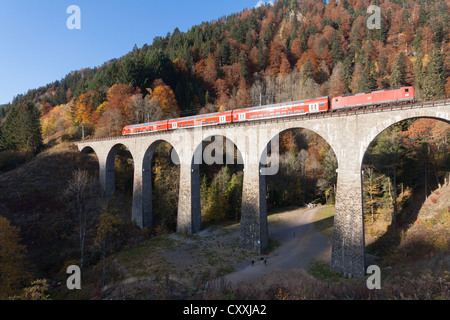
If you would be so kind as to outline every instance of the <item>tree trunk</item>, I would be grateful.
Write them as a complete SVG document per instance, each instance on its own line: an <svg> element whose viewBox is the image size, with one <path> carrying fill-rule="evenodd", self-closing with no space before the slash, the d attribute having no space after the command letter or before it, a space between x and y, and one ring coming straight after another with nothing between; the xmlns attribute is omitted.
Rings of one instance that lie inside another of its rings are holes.
<svg viewBox="0 0 450 320"><path fill-rule="evenodd" d="M103 258L102 275L102 287L104 287L106 282L106 242L104 239L102 242L102 254Z"/></svg>
<svg viewBox="0 0 450 320"><path fill-rule="evenodd" d="M426 201L428 197L427 182L427 161L425 158L425 167L424 165L425 169L424 178L425 199Z"/></svg>
<svg viewBox="0 0 450 320"><path fill-rule="evenodd" d="M397 182L396 171L397 149L394 153L393 168L393 186L394 200L393 198L394 210L393 221L391 222L396 222L397 212L398 214L397 201Z"/></svg>
<svg viewBox="0 0 450 320"><path fill-rule="evenodd" d="M80 219L79 225L80 231L79 229L80 235L80 269L83 270L84 258L84 247L85 239L86 227L85 227Z"/></svg>

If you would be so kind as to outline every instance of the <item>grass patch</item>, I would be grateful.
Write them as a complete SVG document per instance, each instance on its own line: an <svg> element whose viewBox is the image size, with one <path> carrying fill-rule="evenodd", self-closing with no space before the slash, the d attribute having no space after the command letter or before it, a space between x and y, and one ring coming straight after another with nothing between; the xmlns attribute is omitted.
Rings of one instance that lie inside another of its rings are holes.
<svg viewBox="0 0 450 320"><path fill-rule="evenodd" d="M314 260L310 264L307 269L308 273L317 279L322 280L326 280L334 282L338 282L342 278L341 274L338 273L330 270L330 266L326 263Z"/></svg>
<svg viewBox="0 0 450 320"><path fill-rule="evenodd" d="M271 253L275 251L281 244L279 241L271 237L269 237L268 245L267 250L266 248L267 253Z"/></svg>
<svg viewBox="0 0 450 320"><path fill-rule="evenodd" d="M334 206L330 206L328 207L320 208L317 213L316 215L318 220L314 223L315 228L324 235L331 238L333 234L334 220L335 208Z"/></svg>
<svg viewBox="0 0 450 320"><path fill-rule="evenodd" d="M0 152L0 173L13 170L19 166L26 163L31 161L33 159L33 155L31 152L27 151L13 151L7 150L9 151L4 151Z"/></svg>
<svg viewBox="0 0 450 320"><path fill-rule="evenodd" d="M327 207L323 207L318 210L317 214L321 216L327 217L334 216L335 212L335 206L325 206Z"/></svg>
<svg viewBox="0 0 450 320"><path fill-rule="evenodd" d="M224 276L228 274L230 274L236 271L235 268L230 265L226 266L224 266L219 268L217 271L217 272L216 276L220 277Z"/></svg>

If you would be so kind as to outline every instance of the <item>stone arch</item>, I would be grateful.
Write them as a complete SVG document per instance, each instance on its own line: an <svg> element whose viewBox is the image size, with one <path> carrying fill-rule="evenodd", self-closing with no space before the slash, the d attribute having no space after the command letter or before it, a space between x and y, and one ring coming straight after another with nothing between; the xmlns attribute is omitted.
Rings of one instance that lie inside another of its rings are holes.
<svg viewBox="0 0 450 320"><path fill-rule="evenodd" d="M107 197L114 195L115 191L115 171L114 173L115 165L115 160L117 155L119 151L123 148L129 152L134 163L136 158L131 148L125 144L117 143L110 148L106 156L104 174L105 175L104 180L104 190Z"/></svg>
<svg viewBox="0 0 450 320"><path fill-rule="evenodd" d="M96 166L94 167L89 167L89 170L91 174L98 178L98 176L100 169L100 160L98 155L95 149L90 146L85 146L85 147L81 149L81 154L89 157L93 160L92 161L96 163Z"/></svg>
<svg viewBox="0 0 450 320"><path fill-rule="evenodd" d="M278 130L276 134L271 136L270 139L263 150L259 154L259 163L261 167L261 173L267 176L276 175L279 169L279 139L281 135L289 131L294 130L305 130L310 132L316 135L326 143L330 148L336 160L337 165L336 170L339 166L339 162L338 155L333 147L330 143L328 138L306 126L297 126L287 126L283 128Z"/></svg>
<svg viewBox="0 0 450 320"><path fill-rule="evenodd" d="M415 168L422 173L429 170L423 167L407 166L398 167L398 163L403 160L397 152L394 152L395 156L389 159L391 162L388 167L388 170L384 171L375 170L371 171L365 170L362 174L367 176L367 172L374 172L377 174L384 174L391 187L388 192L392 193L391 211L387 211L391 214L390 220L385 224L386 230L375 240L369 240L369 242L374 242L383 243L383 239L389 239L389 243L400 243L401 233L406 231L409 226L409 222L417 220L419 213L421 207L434 188L440 188L440 178L436 172L432 178L425 175L425 179L419 174L409 174L407 179L400 180L406 176L398 173L404 168ZM370 140L364 150L361 165L362 169L368 169L363 166L368 164L369 147L388 130L394 126L408 120L419 119L429 119L444 123L448 126L450 123L448 116L431 115L427 113L423 115L406 115L402 118L396 117L385 122L377 128L377 132L370 135ZM401 212L402 206L395 200L400 196L403 182L408 190L408 186L412 192L409 193L410 201L416 204L408 211L407 218L408 223L401 221L402 217ZM367 204L367 196L363 196L363 204ZM368 234L365 227L364 238ZM423 159L419 159L417 164L421 163ZM409 181L415 183L408 183L408 179Z"/></svg>
<svg viewBox="0 0 450 320"><path fill-rule="evenodd" d="M192 229L195 233L200 231L202 220L201 215L200 192L200 165L205 164L210 165L214 164L225 165L243 165L243 153L236 143L235 139L227 137L227 135L223 132L212 132L209 134L202 136L202 140L195 143L189 168L191 176L190 189L191 189ZM225 147L225 153L222 152Z"/></svg>
<svg viewBox="0 0 450 320"><path fill-rule="evenodd" d="M275 131L271 132L265 144L261 144L258 153L259 160L262 165L265 165L268 160L270 160L268 156L271 152L270 148L277 147L279 140L280 135L288 131L301 129L310 131L311 132L318 136L326 142L330 147L339 162L338 156L337 149L333 142L333 141L325 131L321 130L317 130L317 128L311 126L291 125L277 127Z"/></svg>
<svg viewBox="0 0 450 320"><path fill-rule="evenodd" d="M92 147L88 145L85 146L79 151L83 154L89 154L93 153L97 154L93 147Z"/></svg>
<svg viewBox="0 0 450 320"><path fill-rule="evenodd" d="M282 126L276 128L276 130L272 131L265 143L264 148L258 151L260 171L260 193L259 197L261 204L260 203L261 217L262 221L260 222L264 227L267 223L267 207L268 205L266 195L268 182L267 179L279 173L280 142L279 138L284 134L292 130L304 130L320 137L326 145L328 145L336 160L338 165L338 160L337 155L327 136L319 130L313 130L313 128L308 126L303 126L299 124L290 124Z"/></svg>
<svg viewBox="0 0 450 320"><path fill-rule="evenodd" d="M364 138L362 148L363 152L360 160L361 166L364 161L364 158L371 143L385 131L394 125L410 119L426 118L431 119L442 121L450 124L450 120L449 113L440 115L439 112L425 112L423 115L416 113L412 115L411 114L407 114L403 116L399 116L388 118L381 122L380 122L370 130L369 129L368 135Z"/></svg>
<svg viewBox="0 0 450 320"><path fill-rule="evenodd" d="M192 165L201 165L205 160L207 164L211 164L216 161L220 156L222 161L225 155L225 163L216 163L219 164L235 164L234 159L236 158L238 164L243 164L243 154L235 140L229 138L226 134L220 133L215 133L213 134L207 135L203 138L201 142L196 143L191 164ZM212 139L214 139L214 143L217 142L217 138L221 138L224 139L216 144L219 148L219 146L225 147L225 154L215 154L214 156L204 159L205 154L204 153L205 149L209 147L205 145L209 142L213 142ZM228 152L230 148L233 148L233 153L231 154ZM234 148L236 148L236 152L234 152ZM225 142L223 145L223 140L225 140Z"/></svg>
<svg viewBox="0 0 450 320"><path fill-rule="evenodd" d="M133 207L132 220L136 221L137 225L142 228L153 226L153 214L152 191L152 163L154 154L161 143L166 143L172 147L172 153L175 157L179 157L175 148L170 142L163 139L160 139L152 142L148 148L144 150L142 158L138 159L135 168L134 186L133 195Z"/></svg>
<svg viewBox="0 0 450 320"><path fill-rule="evenodd" d="M364 162L369 146L384 132L393 126L407 120L416 119L431 119L444 122L450 125L450 120L447 116L447 118L436 116L407 116L399 120L398 118L393 119L389 119L380 126L375 129L372 133L372 130L367 138L368 143L366 142L363 147L364 152L362 153L361 166Z"/></svg>

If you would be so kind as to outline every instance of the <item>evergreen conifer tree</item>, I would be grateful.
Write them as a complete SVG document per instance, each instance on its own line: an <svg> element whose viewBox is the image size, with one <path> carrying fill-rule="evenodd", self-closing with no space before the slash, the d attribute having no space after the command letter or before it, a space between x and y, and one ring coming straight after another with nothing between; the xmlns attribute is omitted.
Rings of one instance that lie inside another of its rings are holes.
<svg viewBox="0 0 450 320"><path fill-rule="evenodd" d="M433 51L429 62L425 69L421 85L423 97L428 100L444 98L445 94L445 80L444 63L444 59L443 55L438 48L434 47Z"/></svg>
<svg viewBox="0 0 450 320"><path fill-rule="evenodd" d="M406 61L405 57L403 53L401 53L396 56L393 66L390 82L391 87L395 87L404 85L405 83L405 77Z"/></svg>
<svg viewBox="0 0 450 320"><path fill-rule="evenodd" d="M25 102L18 106L14 106L8 114L2 128L2 137L0 143L3 149L16 150L25 150L33 152L35 155L41 151L43 147L42 129L41 128L39 112L32 102Z"/></svg>

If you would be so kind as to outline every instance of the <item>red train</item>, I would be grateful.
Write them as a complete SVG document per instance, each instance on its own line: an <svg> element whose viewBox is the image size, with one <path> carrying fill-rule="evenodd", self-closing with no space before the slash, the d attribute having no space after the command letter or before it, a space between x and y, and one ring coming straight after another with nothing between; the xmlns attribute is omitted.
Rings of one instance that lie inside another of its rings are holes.
<svg viewBox="0 0 450 320"><path fill-rule="evenodd" d="M414 87L402 87L400 88L395 88L386 90L382 90L366 93L351 94L338 97L332 98L332 108L336 109L374 105L391 103L406 102L415 101L415 94Z"/></svg>
<svg viewBox="0 0 450 320"><path fill-rule="evenodd" d="M188 128L219 125L229 123L261 120L275 118L280 118L312 113L327 112L332 110L372 105L378 105L391 103L410 102L415 100L415 92L413 87L403 87L366 93L346 95L334 98L324 97L292 102L255 107L229 111L187 117L142 124L131 125L124 128L122 134L125 135L134 135L160 131L175 130L184 128Z"/></svg>

